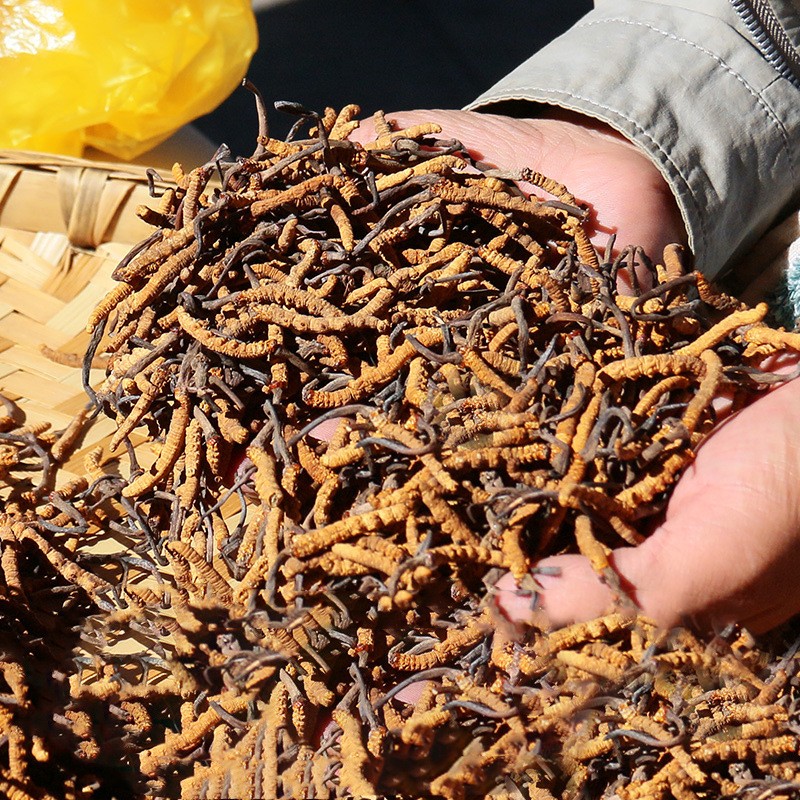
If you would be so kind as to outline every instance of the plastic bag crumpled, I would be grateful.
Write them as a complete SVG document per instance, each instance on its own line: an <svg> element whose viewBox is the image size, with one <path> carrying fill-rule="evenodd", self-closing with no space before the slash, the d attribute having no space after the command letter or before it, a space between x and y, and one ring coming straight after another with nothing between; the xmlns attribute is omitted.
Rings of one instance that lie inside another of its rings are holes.
<svg viewBox="0 0 800 800"><path fill-rule="evenodd" d="M80 155L87 144L119 158L130 159L158 144L187 122L214 109L228 96L243 76L257 45L257 31L249 0L115 0L105 3L88 3L84 0L0 0L0 148L22 149Z"/></svg>

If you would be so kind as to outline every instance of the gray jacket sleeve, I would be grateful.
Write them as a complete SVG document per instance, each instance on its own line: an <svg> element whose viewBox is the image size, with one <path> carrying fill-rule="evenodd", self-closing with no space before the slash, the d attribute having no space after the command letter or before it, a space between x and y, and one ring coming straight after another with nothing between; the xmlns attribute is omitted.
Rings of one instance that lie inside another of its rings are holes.
<svg viewBox="0 0 800 800"><path fill-rule="evenodd" d="M700 268L714 277L751 245L800 195L800 82L786 72L786 58L776 58L759 38L758 26L740 8L759 4L720 0L598 0L594 9L573 28L540 51L471 104L468 108L504 112L508 100L557 105L600 119L616 129L645 151L663 174L676 196ZM797 3L777 0L769 5L780 24L784 44L797 48L800 41L800 8ZM536 116L535 108L526 107L521 113Z"/></svg>

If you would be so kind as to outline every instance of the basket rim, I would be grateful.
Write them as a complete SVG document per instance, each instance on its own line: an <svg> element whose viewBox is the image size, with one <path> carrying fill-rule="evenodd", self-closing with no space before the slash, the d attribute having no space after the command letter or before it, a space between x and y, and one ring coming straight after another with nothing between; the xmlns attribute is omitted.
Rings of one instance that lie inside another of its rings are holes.
<svg viewBox="0 0 800 800"><path fill-rule="evenodd" d="M147 236L147 228L134 214L136 206L152 200L151 186L157 190L156 196L174 184L171 173L164 178L148 164L120 162L31 151L0 149L0 228L25 231L65 233L72 248L92 250L105 242L118 241L133 244Z"/></svg>
<svg viewBox="0 0 800 800"><path fill-rule="evenodd" d="M0 149L0 165L16 166L21 168L58 169L68 167L99 170L130 179L138 179L144 182L150 180L149 176L159 171L146 165L131 162L97 159L25 150ZM170 179L154 178L156 185L166 186L173 184Z"/></svg>

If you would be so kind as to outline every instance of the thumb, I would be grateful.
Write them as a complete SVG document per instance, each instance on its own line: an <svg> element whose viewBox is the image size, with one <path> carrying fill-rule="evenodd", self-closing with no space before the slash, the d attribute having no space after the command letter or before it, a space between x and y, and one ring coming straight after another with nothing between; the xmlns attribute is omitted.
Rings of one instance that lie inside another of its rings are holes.
<svg viewBox="0 0 800 800"><path fill-rule="evenodd" d="M516 581L509 572L496 583L496 602L506 617L515 622L544 624L555 628L595 618L611 612L618 605L619 599L594 570L586 557L579 555L559 555L543 559L536 564L535 579L540 588L532 604L529 592L519 591ZM647 540L638 546L616 549L609 557L610 563L620 577L623 588L644 615L665 627L671 627L684 621L679 610L685 607L684 599L694 583L695 575L688 569L680 551L663 552L658 537Z"/></svg>
<svg viewBox="0 0 800 800"><path fill-rule="evenodd" d="M689 513L693 506L667 521L639 546L614 550L609 558L624 590L642 614L666 629L683 624L704 631L718 630L730 622L739 622L755 633L762 633L787 619L800 605L800 590L793 578L798 565L796 555L784 556L787 548L777 548L774 554L770 545L780 539L779 531L767 531L763 537L751 536L754 525L740 512L737 526L732 518L736 511L719 508L712 519ZM496 601L504 615L514 622L558 627L599 617L613 611L619 600L592 568L588 559L579 555L561 555L542 559L536 566L536 580L541 589L532 604L529 592L520 592L511 574L507 574L496 584ZM757 498L749 497L753 507L758 507Z"/></svg>

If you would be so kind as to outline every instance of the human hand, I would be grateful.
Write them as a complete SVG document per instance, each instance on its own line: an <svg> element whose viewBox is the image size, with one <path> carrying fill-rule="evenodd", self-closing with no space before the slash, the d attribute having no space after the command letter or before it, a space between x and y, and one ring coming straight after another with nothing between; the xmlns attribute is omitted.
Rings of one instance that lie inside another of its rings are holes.
<svg viewBox="0 0 800 800"><path fill-rule="evenodd" d="M697 459L677 484L663 522L640 547L615 550L612 561L644 613L666 626L687 622L703 628L718 627L735 620L755 632L767 631L800 609L800 467L800 383L799 379L771 393L726 422L700 449ZM635 243L655 255L669 242L685 240L685 232L674 200L659 172L639 150L608 128L568 113L557 119L525 120L455 111L424 111L389 115L401 128L432 120L442 125L443 136L459 138L475 157L512 172L527 166L565 184L574 195L592 208L595 244L603 248L608 233L617 233L617 247ZM542 575L539 605L554 626L591 618L608 610L613 597L582 556L566 555L545 559L540 565L560 568L560 577ZM529 615L529 597L517 596L510 575L499 583L498 603L513 620L525 620Z"/></svg>
<svg viewBox="0 0 800 800"><path fill-rule="evenodd" d="M666 182L652 162L636 147L607 126L585 117L555 110L553 118L519 119L489 114L448 110L395 112L386 116L400 129L426 122L436 122L442 126L442 136L459 139L473 157L500 169L514 171L530 168L564 184L575 197L590 209L590 230L593 242L602 251L610 234L616 234L616 249L631 245L639 245L649 254L660 254L667 244L686 241L686 232L675 200ZM371 123L367 120L350 138L365 142L373 138Z"/></svg>
<svg viewBox="0 0 800 800"><path fill-rule="evenodd" d="M663 523L639 547L614 550L612 562L645 615L668 627L686 622L702 629L718 629L730 622L739 622L756 634L776 626L800 610L800 448L800 380L796 379L768 394L725 422L699 449L696 460L678 482L669 503ZM539 604L555 626L596 617L611 607L611 595L582 556L564 555L543 560L539 565L560 568L561 576L540 575L543 590ZM507 575L499 585L498 602L511 619L522 621L529 615L529 603L513 591L513 581Z"/></svg>

